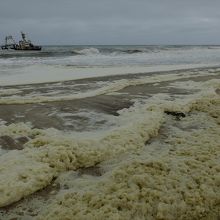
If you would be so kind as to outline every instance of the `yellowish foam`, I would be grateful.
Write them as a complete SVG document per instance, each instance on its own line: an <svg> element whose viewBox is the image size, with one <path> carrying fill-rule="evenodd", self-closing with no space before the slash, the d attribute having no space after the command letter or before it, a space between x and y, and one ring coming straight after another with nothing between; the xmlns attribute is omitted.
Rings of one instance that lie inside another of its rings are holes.
<svg viewBox="0 0 220 220"><path fill-rule="evenodd" d="M133 119L128 123L107 133L100 136L96 136L92 139L74 139L74 137L51 136L45 132L38 132L35 138L26 144L26 148L21 151L12 151L0 158L0 165L1 169L0 178L0 206L4 206L16 201L27 195L32 193L44 187L56 176L62 171L70 169L76 169L80 167L88 167L105 160L115 155L120 154L129 150L143 147L146 140L153 136L157 135L157 133L163 120L163 116L160 110L156 111L153 111L145 109L145 111L141 110L142 117L137 117L131 112L129 117ZM19 125L15 125L18 129L17 133L22 135L32 133L28 128L24 126L24 129L19 130ZM25 178L25 185L23 182L23 175ZM8 132L5 128L9 135L12 127Z"/></svg>
<svg viewBox="0 0 220 220"><path fill-rule="evenodd" d="M167 100L160 96L156 96L150 99L148 103L142 106L138 105L126 110L121 111L119 118L120 126L112 130L95 134L89 138L67 135L49 130L32 129L27 124L3 126L0 133L15 137L22 135L31 136L32 140L26 143L24 151L12 151L0 157L0 206L2 207L12 203L50 184L54 177L58 177L57 182L62 185L67 184L69 189L60 191L55 200L51 201L42 209L37 218L44 220L57 219L71 219L72 215L76 219L192 219L218 219L220 211L220 175L220 166L219 162L220 154L220 97L214 92L220 85L218 79L198 84L201 90L199 93L172 101ZM189 114L179 122L175 121L165 139L145 145L146 141L158 135L164 120L172 122L171 116L165 116L164 110L175 111L182 111ZM66 171L93 166L99 163L106 172L101 178L84 176L80 177L64 175ZM106 168L107 161L112 164L110 168ZM183 129L173 126L178 123ZM123 161L119 158L124 155Z"/></svg>
<svg viewBox="0 0 220 220"><path fill-rule="evenodd" d="M61 191L56 198L41 215L38 219L68 219L71 215L76 219L162 219L170 220L181 219L218 219L220 211L220 166L219 162L220 154L220 128L219 124L220 112L220 100L218 96L211 99L201 99L191 106L191 110L194 115L186 117L181 123L191 125L195 124L199 118L205 127L186 132L175 130L167 138L165 144L161 144L160 148L166 148L156 152L152 153L159 142L152 145L148 145L143 149L138 150L139 156L134 156L126 162L119 163L113 170L111 176L107 175L98 181L91 178L82 177L80 183L77 177L72 178L72 183L66 176L57 181L61 181L68 185L71 189ZM82 179L88 183L83 185ZM77 186L78 181L82 186Z"/></svg>

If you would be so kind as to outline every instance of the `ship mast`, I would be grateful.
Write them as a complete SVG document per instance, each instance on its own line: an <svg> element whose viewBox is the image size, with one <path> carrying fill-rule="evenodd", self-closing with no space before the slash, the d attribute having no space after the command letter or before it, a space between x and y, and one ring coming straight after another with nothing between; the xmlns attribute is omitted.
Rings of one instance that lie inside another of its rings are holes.
<svg viewBox="0 0 220 220"><path fill-rule="evenodd" d="M25 33L21 31L21 34L23 41L26 41L26 37Z"/></svg>
<svg viewBox="0 0 220 220"><path fill-rule="evenodd" d="M16 44L15 41L11 35L10 36L6 36L5 39L5 45L11 45Z"/></svg>

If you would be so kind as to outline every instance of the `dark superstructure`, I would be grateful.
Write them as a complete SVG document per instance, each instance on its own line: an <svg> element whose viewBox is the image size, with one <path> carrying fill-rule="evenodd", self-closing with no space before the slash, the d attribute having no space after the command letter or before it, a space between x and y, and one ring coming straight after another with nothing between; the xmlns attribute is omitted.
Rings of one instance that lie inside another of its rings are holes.
<svg viewBox="0 0 220 220"><path fill-rule="evenodd" d="M13 49L14 50L26 50L24 51L28 50L30 51L31 50L39 50L37 51L41 50L41 46L39 46L33 45L31 41L27 39L26 38L26 34L22 32L21 31L22 40L19 41L19 43L16 43L12 36L6 36L5 39L5 45L2 45L1 48L3 50Z"/></svg>

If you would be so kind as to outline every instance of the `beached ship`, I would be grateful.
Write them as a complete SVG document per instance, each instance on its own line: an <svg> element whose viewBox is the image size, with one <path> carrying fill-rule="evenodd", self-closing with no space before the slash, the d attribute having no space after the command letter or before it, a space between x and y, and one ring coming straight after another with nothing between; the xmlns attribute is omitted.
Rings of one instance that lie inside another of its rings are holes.
<svg viewBox="0 0 220 220"><path fill-rule="evenodd" d="M13 50L20 50L25 51L36 50L38 51L42 49L42 47L41 46L33 45L33 44L30 40L26 38L26 34L22 32L21 31L22 40L19 41L19 43L16 43L16 42L12 36L10 35L11 36L6 36L5 39L5 44L1 46L1 49L4 50L12 49Z"/></svg>

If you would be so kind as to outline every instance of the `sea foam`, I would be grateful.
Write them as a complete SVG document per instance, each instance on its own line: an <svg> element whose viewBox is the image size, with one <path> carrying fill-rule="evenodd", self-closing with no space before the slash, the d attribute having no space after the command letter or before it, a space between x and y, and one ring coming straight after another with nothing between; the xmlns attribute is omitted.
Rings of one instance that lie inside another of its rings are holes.
<svg viewBox="0 0 220 220"><path fill-rule="evenodd" d="M24 149L19 151L15 150L7 153L0 157L0 206L3 207L11 204L51 184L56 177L55 182L62 187L54 198L44 203L37 214L37 219L59 219L74 216L78 219L129 219L133 218L140 219L216 219L219 214L219 193L220 181L219 177L220 115L220 97L216 92L220 87L220 81L217 79L204 82L189 82L185 84L174 82L170 85L188 89L196 87L199 91L195 93L180 97L173 100L167 99L167 95L157 94L148 99L144 104L138 103L128 109L121 110L115 127L108 130L88 133L66 133L53 129L37 129L28 124L23 123L0 126L0 134L16 138L23 136L28 137L29 141L24 145ZM102 167L101 177L96 177L89 175L80 175L77 170L97 166ZM180 112L186 117L178 118L167 114L166 112ZM160 82L163 78L152 78L147 82ZM183 75L177 75L180 79Z"/></svg>

